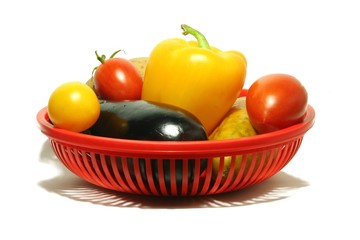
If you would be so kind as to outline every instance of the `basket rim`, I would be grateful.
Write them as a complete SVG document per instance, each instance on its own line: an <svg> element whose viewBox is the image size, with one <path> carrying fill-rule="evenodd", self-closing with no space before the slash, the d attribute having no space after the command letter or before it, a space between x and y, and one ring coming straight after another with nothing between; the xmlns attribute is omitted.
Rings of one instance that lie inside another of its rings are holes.
<svg viewBox="0 0 360 240"><path fill-rule="evenodd" d="M303 136L315 123L315 109L308 103L306 115L303 122L294 125L283 129L272 132L249 137L245 137L236 139L199 141L161 141L139 140L120 139L103 137L74 132L62 129L56 128L50 123L46 106L40 109L37 114L37 120L40 131L50 139L69 145L76 146L99 152L108 153L112 152L115 153L120 152L135 155L147 155L147 156L163 154L170 155L186 155L191 154L201 156L204 152L208 155L213 153L215 155L221 152L236 152L240 150L245 150L250 151L268 148L272 146L277 146Z"/></svg>

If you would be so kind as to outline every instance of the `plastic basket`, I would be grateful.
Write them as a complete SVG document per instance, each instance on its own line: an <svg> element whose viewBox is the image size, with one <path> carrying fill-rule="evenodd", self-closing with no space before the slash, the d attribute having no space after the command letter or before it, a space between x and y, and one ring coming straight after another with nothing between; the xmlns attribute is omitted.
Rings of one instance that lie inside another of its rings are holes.
<svg viewBox="0 0 360 240"><path fill-rule="evenodd" d="M160 141L143 141L98 137L56 128L50 123L46 107L42 108L37 115L40 131L48 137L53 150L57 157L68 169L81 178L91 183L104 188L126 193L145 195L170 196L187 196L216 194L225 192L236 191L261 182L271 177L287 165L297 152L302 142L305 133L313 126L315 118L315 110L308 104L307 114L303 122L281 130L255 136L229 140L172 142Z"/></svg>

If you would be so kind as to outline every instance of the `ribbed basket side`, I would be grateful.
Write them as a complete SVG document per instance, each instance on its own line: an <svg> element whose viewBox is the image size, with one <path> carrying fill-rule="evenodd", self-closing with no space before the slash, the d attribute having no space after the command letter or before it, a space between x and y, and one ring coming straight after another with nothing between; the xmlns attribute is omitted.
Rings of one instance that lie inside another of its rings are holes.
<svg viewBox="0 0 360 240"><path fill-rule="evenodd" d="M219 156L209 158L205 156L195 158L191 156L182 159L174 158L161 158L137 157L129 156L118 153L113 155L98 153L52 140L50 140L52 148L60 161L72 172L87 181L95 185L120 192L144 195L171 196L208 195L239 190L266 180L278 172L291 160L298 150L301 144L303 135L284 144L262 149L255 152L246 152L246 150L236 153L223 153Z"/></svg>

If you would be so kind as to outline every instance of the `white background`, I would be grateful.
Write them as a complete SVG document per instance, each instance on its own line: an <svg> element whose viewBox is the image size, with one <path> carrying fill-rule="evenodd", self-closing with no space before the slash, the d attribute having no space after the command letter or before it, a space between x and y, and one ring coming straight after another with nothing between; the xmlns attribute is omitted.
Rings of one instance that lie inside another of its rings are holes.
<svg viewBox="0 0 360 240"><path fill-rule="evenodd" d="M359 226L360 204L359 191L359 92L358 88L360 63L360 10L356 0L298 1L225 1L158 1L129 1L70 1L14 0L0 2L0 47L1 125L0 221L0 239L139 239L143 238L158 239L271 239L360 239ZM127 58L148 55L156 43L167 38L182 37L180 26L183 22L203 32L211 44L223 50L235 49L244 53L248 61L248 70L245 88L262 75L278 72L292 74L302 81L309 93L309 102L316 110L315 126L306 134L299 152L281 172L262 184L238 192L215 196L174 200L143 197L119 194L97 188L79 179L59 164L51 150L46 137L37 129L36 112L44 107L52 90L63 82L74 80L86 81L97 64L94 51L109 55L117 49L124 49L127 53L120 56Z"/></svg>

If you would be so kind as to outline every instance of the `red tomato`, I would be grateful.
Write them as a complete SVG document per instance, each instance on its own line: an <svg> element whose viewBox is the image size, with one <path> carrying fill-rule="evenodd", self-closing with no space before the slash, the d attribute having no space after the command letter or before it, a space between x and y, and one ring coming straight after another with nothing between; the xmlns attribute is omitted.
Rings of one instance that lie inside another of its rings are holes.
<svg viewBox="0 0 360 240"><path fill-rule="evenodd" d="M94 84L95 90L101 99L108 100L116 101L129 100L139 100L141 97L142 87L143 81L141 76L133 63L125 59L121 58L111 58L118 52L117 50L110 58L106 60L103 54L100 58L96 53L98 60L102 63L97 68L94 75Z"/></svg>
<svg viewBox="0 0 360 240"><path fill-rule="evenodd" d="M246 105L250 121L255 129L260 133L265 133L285 128L303 121L306 113L308 96L307 92L301 82L291 75L283 74L270 74L262 77L255 81L249 88L246 98Z"/></svg>

